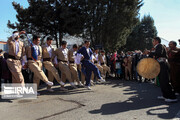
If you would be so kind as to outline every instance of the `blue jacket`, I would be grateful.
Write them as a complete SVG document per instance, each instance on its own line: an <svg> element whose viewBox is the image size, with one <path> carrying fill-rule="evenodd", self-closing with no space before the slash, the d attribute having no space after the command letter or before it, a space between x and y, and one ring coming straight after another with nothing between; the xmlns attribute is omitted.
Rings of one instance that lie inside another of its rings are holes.
<svg viewBox="0 0 180 120"><path fill-rule="evenodd" d="M90 58L93 53L91 49L89 48L90 57L89 54L87 52L86 47L81 47L83 48L79 49L77 53L81 53L84 57L84 60L90 60Z"/></svg>

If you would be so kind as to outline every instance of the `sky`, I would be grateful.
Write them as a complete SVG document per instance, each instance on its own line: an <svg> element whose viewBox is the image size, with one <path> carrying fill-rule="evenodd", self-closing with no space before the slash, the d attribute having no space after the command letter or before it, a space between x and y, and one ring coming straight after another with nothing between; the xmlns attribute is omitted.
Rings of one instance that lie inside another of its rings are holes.
<svg viewBox="0 0 180 120"><path fill-rule="evenodd" d="M176 40L180 39L180 12L179 14L180 8L180 0L143 0L144 4L141 8L140 10L140 14L141 18L145 15L149 15L152 16L155 22L155 26L156 26L158 32L158 36L159 36L167 40L173 40L178 41ZM9 19L13 24L16 20L16 12L13 7L12 4L13 1L14 1L21 4L23 7L27 7L28 5L28 4L27 0L5 0L1 0L0 15L0 40L6 41L8 36L10 36L13 30L6 27Z"/></svg>

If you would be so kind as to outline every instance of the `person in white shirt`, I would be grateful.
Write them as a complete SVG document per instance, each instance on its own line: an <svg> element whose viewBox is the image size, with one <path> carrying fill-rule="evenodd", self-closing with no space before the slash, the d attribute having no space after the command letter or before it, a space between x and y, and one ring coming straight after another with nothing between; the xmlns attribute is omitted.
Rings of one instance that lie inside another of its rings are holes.
<svg viewBox="0 0 180 120"><path fill-rule="evenodd" d="M71 87L76 88L77 88L74 83L72 77L68 62L68 54L67 43L66 41L62 41L61 46L60 48L56 49L55 54L57 57L59 68L61 72L61 78L64 83L65 83L67 77L68 82L69 81L71 85Z"/></svg>
<svg viewBox="0 0 180 120"><path fill-rule="evenodd" d="M54 79L54 77L61 86L60 89L61 90L65 91L66 89L64 87L64 82L61 81L58 71L55 67L53 63L55 56L55 52L53 46L51 45L53 40L51 37L47 37L47 40L45 45L43 47L42 45L42 50L43 64L46 70L48 70L48 77L49 81L53 82ZM51 86L48 86L47 89L48 91L52 92L55 91L51 89Z"/></svg>

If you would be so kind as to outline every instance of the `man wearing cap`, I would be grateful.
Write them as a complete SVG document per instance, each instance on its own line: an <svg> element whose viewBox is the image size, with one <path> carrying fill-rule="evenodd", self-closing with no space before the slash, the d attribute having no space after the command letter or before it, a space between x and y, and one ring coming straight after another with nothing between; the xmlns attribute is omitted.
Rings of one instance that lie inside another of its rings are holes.
<svg viewBox="0 0 180 120"><path fill-rule="evenodd" d="M53 63L55 56L55 52L53 46L51 44L53 40L51 37L47 37L47 40L45 45L43 46L42 47L42 54L44 67L48 70L48 77L49 81L53 82L54 78L58 81L57 82L61 85L61 89L60 87L61 90L65 90L64 85L64 84L61 80L59 74L57 70L53 64ZM47 88L48 91L53 92L53 91L49 85Z"/></svg>
<svg viewBox="0 0 180 120"><path fill-rule="evenodd" d="M25 51L23 42L22 42L19 40L20 36L18 35L26 33L24 31L18 32L19 31L14 31L12 36L10 37L9 38L7 42L9 51L9 55L7 60L7 64L12 74L12 83L21 83L19 84L24 85L24 78L22 74L22 68L21 61L20 61L24 53L24 51Z"/></svg>

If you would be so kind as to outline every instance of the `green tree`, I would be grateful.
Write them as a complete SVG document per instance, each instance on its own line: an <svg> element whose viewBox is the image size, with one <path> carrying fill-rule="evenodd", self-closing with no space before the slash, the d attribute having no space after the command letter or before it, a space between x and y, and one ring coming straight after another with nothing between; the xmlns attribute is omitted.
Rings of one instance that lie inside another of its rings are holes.
<svg viewBox="0 0 180 120"><path fill-rule="evenodd" d="M133 27L137 24L138 20L138 13L140 8L143 4L142 1L138 0L108 0L104 1L98 0L88 0L87 5L86 12L89 13L87 19L85 29L85 36L90 38L93 44L99 44L103 45L104 48L109 51L113 51L117 50L121 46L125 45L126 41L127 38L132 30Z"/></svg>
<svg viewBox="0 0 180 120"><path fill-rule="evenodd" d="M127 40L127 42L126 46L127 50L136 50L140 49L138 50L151 49L153 47L152 42L153 39L156 35L157 37L157 30L154 24L154 19L149 15L145 15L141 20L138 25L137 25L129 36Z"/></svg>
<svg viewBox="0 0 180 120"><path fill-rule="evenodd" d="M18 23L16 22L15 24L8 21L8 27L14 29L22 30L26 30L28 33L35 34L39 34L43 36L50 35L51 35L55 38L57 47L58 47L58 42L61 43L64 34L69 33L67 34L73 35L82 33L83 29L84 21L84 17L82 13L81 8L76 0L28 0L29 6L28 8L24 8L18 4L14 2L12 3L17 13L16 17L18 21Z"/></svg>

